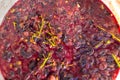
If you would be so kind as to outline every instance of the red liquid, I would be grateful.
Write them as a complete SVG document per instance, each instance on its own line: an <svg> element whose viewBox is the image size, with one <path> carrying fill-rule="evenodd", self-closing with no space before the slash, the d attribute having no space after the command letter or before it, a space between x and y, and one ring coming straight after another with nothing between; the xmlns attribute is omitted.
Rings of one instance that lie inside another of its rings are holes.
<svg viewBox="0 0 120 80"><path fill-rule="evenodd" d="M1 29L0 36L0 57L1 65L0 70L1 68L2 73L6 80L10 79L15 80L46 80L51 75L57 76L61 80L67 79L90 80L90 79L95 80L103 79L104 80L108 80L112 79L112 76L115 69L117 69L117 66L112 57L111 54L116 54L119 56L120 47L120 43L112 38L111 34L108 33L113 31L114 34L118 29L118 25L115 20L113 16L111 16L111 12L99 1L93 0L84 0L79 1L75 0L66 1L62 0L39 0L41 1L35 0L23 0L17 2L9 11L5 18L5 19L1 26L0 31ZM99 25L106 29L108 31L103 31L97 27ZM44 22L44 25L40 34L41 27ZM49 58L45 63L45 60L47 57ZM101 5L103 5L104 9L101 8ZM51 53L51 57L47 56ZM44 64L44 65L41 69L40 67ZM111 43L107 43L108 40ZM35 35L33 39L31 38ZM42 23L42 19L44 19L43 21Z"/></svg>

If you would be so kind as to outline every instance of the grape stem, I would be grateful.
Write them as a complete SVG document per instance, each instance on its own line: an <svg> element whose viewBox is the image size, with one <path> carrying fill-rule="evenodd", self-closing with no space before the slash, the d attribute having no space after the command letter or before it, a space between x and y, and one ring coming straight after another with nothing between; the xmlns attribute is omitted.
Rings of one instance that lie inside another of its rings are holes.
<svg viewBox="0 0 120 80"><path fill-rule="evenodd" d="M116 55L112 54L112 56L117 64L117 65L120 69L120 63L118 57Z"/></svg>

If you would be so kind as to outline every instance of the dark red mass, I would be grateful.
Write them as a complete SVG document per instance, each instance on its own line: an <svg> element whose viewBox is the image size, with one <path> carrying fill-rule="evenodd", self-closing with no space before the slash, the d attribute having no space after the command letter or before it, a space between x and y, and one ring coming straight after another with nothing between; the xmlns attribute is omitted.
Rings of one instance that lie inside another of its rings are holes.
<svg viewBox="0 0 120 80"><path fill-rule="evenodd" d="M57 80L112 80L112 76L114 75L114 71L118 68L111 54L115 54L116 56L120 56L120 40L111 33L114 33L118 26L114 18L109 10L98 0L19 0L9 11L6 16L5 19L0 27L0 69L5 79L6 80L54 80L54 79L50 79L51 77L56 79Z"/></svg>

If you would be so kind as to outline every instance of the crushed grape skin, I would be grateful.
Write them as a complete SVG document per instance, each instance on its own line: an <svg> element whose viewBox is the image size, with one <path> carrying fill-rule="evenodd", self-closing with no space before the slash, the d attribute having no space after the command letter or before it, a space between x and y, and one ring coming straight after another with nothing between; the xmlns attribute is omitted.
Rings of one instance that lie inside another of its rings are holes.
<svg viewBox="0 0 120 80"><path fill-rule="evenodd" d="M119 51L118 51L120 47L120 43L112 38L111 34L100 29L96 26L104 26L105 29L112 30L111 26L117 27L117 25L114 21L110 14L109 10L104 6L104 9L101 9L100 5L104 5L100 1L92 0L35 0L19 0L9 11L6 16L4 21L1 26L0 31L0 65L0 69L2 73L6 80L41 80L45 80L52 76L57 78L60 80L100 80L111 80L113 73L117 66L113 59L111 55L112 54L120 55Z"/></svg>

